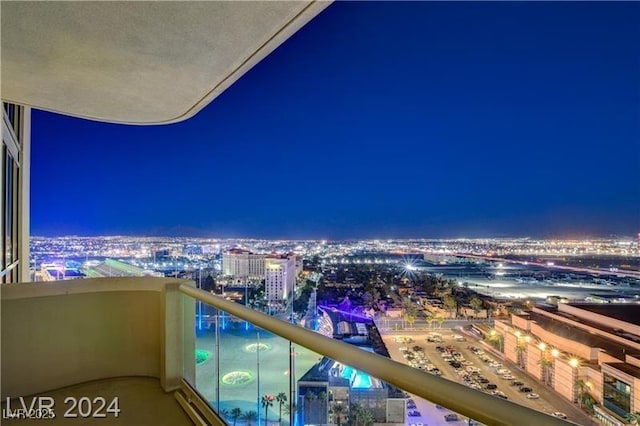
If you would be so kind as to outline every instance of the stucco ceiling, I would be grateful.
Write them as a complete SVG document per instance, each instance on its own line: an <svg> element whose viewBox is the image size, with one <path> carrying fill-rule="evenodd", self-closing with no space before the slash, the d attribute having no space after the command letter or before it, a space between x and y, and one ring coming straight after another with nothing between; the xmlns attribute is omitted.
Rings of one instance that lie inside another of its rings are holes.
<svg viewBox="0 0 640 426"><path fill-rule="evenodd" d="M191 117L210 102L254 65L331 3L324 1L245 1L113 2L1 1L1 92L3 100L70 115L103 121L138 124L156 124L176 122Z"/></svg>

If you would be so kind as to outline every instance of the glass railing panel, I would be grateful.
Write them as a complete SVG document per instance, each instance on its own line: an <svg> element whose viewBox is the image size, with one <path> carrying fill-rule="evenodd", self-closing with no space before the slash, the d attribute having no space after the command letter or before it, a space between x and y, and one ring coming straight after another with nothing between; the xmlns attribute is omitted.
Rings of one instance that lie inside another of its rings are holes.
<svg viewBox="0 0 640 426"><path fill-rule="evenodd" d="M321 356L307 349L293 344L288 340L260 328L249 322L204 304L196 307L195 323L196 333L196 366L195 383L190 383L209 404L228 424L245 425L291 425L299 411L296 396L298 379L320 360Z"/></svg>
<svg viewBox="0 0 640 426"><path fill-rule="evenodd" d="M196 335L195 344L195 383L190 383L213 408L217 410L219 398L218 359L216 355L218 345L218 336L216 324L218 317L217 310L199 301L196 301L195 324Z"/></svg>
<svg viewBox="0 0 640 426"><path fill-rule="evenodd" d="M385 424L447 424L451 422L478 423L454 411L475 417L488 424L516 424L519 420L528 424L562 424L560 420L490 394L488 389L475 390L455 380L460 373L469 372L471 364L455 353L446 353L453 360L447 360L435 347L429 351L426 339L399 341L397 337L389 341L381 336L373 323L367 318L343 317L339 311L322 316L328 321L309 321L307 330L301 325L287 323L183 286L180 290L227 310L224 314L202 308L201 329L197 333L197 348L212 351L211 358L198 366L194 387L230 425L303 425L356 424L360 425ZM261 326L231 316L228 312L243 316ZM437 377L439 372L452 377ZM399 360L389 360L390 353Z"/></svg>

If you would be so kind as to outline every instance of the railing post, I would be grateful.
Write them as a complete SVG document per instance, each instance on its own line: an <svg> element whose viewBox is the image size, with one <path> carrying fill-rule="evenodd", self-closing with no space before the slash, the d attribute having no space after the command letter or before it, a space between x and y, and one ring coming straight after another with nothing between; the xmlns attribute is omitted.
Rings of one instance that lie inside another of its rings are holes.
<svg viewBox="0 0 640 426"><path fill-rule="evenodd" d="M162 294L162 306L161 313L162 317L161 374L160 378L162 387L167 393L181 388L181 381L183 377L193 383L195 376L195 304L193 299L184 295L179 289L182 282L175 281L166 285ZM193 282L185 283L190 286L195 286Z"/></svg>

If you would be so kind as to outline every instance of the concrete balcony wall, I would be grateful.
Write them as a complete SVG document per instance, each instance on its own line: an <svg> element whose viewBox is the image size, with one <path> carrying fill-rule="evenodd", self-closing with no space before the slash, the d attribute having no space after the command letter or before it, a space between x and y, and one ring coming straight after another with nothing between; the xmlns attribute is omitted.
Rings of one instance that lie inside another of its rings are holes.
<svg viewBox="0 0 640 426"><path fill-rule="evenodd" d="M186 281L161 278L99 278L94 279L38 283L12 284L1 286L1 398L24 396L99 379L128 376L145 376L159 378L164 391L178 389L181 378L194 374L194 304L178 291L178 286Z"/></svg>

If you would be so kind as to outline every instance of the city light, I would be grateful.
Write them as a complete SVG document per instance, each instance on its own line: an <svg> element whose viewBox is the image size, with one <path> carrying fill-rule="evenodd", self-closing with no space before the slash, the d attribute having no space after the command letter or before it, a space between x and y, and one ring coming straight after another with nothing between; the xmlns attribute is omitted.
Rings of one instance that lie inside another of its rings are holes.
<svg viewBox="0 0 640 426"><path fill-rule="evenodd" d="M571 367L575 368L579 366L579 359L575 357L571 357L568 362Z"/></svg>
<svg viewBox="0 0 640 426"><path fill-rule="evenodd" d="M555 349L552 349L551 353L553 357L558 357L559 353L560 353L559 350L554 348Z"/></svg>
<svg viewBox="0 0 640 426"><path fill-rule="evenodd" d="M545 350L546 348L546 344L542 342L540 342L538 346L539 349L541 350Z"/></svg>

